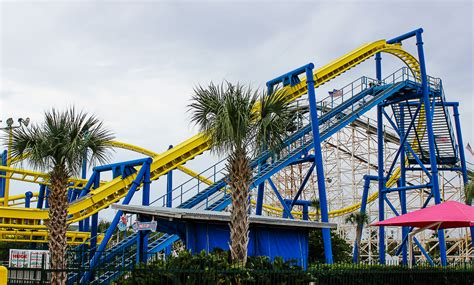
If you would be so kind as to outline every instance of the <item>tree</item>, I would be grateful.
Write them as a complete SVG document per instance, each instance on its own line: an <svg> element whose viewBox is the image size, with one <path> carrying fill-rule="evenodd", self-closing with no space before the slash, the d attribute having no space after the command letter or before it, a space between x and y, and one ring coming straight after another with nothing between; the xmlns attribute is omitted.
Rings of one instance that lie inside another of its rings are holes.
<svg viewBox="0 0 474 285"><path fill-rule="evenodd" d="M245 264L247 259L247 252L249 229L248 215L250 206L248 196L248 192L252 176L252 171L250 167L251 149L253 149L253 155L257 155L264 149L277 150L281 145L285 137L289 134L289 130L293 123L294 114L290 103L286 98L285 92L279 91L259 96L259 92L239 84L224 83L217 85L210 83L208 87L204 88L200 86L195 88L192 102L189 106L192 115L191 119L211 141L211 150L221 154L229 154L226 166L228 173L228 178L227 182L231 191L232 206L230 228L230 246L232 261Z"/></svg>
<svg viewBox="0 0 474 285"><path fill-rule="evenodd" d="M472 205L472 201L474 198L474 175L471 171L471 173L469 173L469 181L467 185L465 185L464 189L465 199L465 203L468 205Z"/></svg>
<svg viewBox="0 0 474 285"><path fill-rule="evenodd" d="M318 198L313 198L315 199L311 200L311 205L315 210L315 220L318 221L319 221L320 201Z"/></svg>
<svg viewBox="0 0 474 285"><path fill-rule="evenodd" d="M319 229L310 231L309 235L308 252L308 259L310 263L325 263L324 248L323 240L322 235L322 230ZM350 262L351 258L351 246L347 243L345 239L339 235L337 231L331 231L331 241L333 256L333 261L336 263L346 263Z"/></svg>
<svg viewBox="0 0 474 285"><path fill-rule="evenodd" d="M359 212L357 213L351 213L347 218L346 216L345 222L354 225L356 225L356 241L355 239L356 246L354 260L355 263L359 263L360 257L360 251L362 234L363 226L368 223L368 216L365 212L363 213Z"/></svg>
<svg viewBox="0 0 474 285"><path fill-rule="evenodd" d="M48 230L48 245L51 257L51 268L62 270L67 268L66 252L67 246L66 234L67 226L67 216L68 202L67 197L68 181L71 176L79 174L85 154L90 164L107 162L113 136L110 131L104 128L103 123L94 116L90 116L83 112L76 112L73 107L63 112L59 112L54 109L45 113L45 119L43 123L38 125L33 125L29 128L18 128L13 131L11 148L12 156L16 158L28 153L29 163L36 169L49 172L50 194L48 198L49 204L49 219L46 223ZM52 271L52 284L66 284L66 271Z"/></svg>

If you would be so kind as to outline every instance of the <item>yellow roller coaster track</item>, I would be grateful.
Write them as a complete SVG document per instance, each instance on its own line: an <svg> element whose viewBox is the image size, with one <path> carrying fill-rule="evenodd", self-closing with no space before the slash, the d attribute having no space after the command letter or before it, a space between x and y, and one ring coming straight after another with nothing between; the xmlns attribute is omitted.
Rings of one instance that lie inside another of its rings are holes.
<svg viewBox="0 0 474 285"><path fill-rule="evenodd" d="M314 76L316 88L322 85L380 52L392 54L400 58L412 71L418 78L420 74L419 64L416 59L402 48L400 44L387 44L385 40L380 40L360 47L328 64L314 71ZM123 179L118 177L90 191L88 195L77 200L70 204L68 210L69 218L67 223L73 223L92 215L118 201L125 196L136 174ZM171 170L181 166L210 148L210 141L204 134L200 133L161 154L153 156L151 167L151 178L156 179ZM44 221L48 219L48 210L38 209L10 207L0 207L0 228L29 229L45 229ZM307 92L306 78L293 87L286 87L289 101L295 100ZM32 182L42 183L39 178L44 176L25 170L19 170L18 173L30 175ZM334 212L330 215L347 213L347 209L353 210L358 208L357 204ZM78 186L86 182L80 179L73 179L72 181ZM391 181L399 179L392 176ZM373 193L371 201L376 199ZM266 209L273 209L268 205ZM13 178L13 172L9 176ZM276 211L282 211L275 207Z"/></svg>

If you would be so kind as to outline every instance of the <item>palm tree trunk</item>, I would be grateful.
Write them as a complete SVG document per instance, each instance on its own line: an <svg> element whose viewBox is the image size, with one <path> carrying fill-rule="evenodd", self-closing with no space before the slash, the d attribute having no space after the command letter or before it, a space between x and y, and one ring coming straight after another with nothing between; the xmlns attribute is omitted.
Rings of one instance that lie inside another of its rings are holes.
<svg viewBox="0 0 474 285"><path fill-rule="evenodd" d="M362 225L359 225L358 223L356 230L356 246L357 246L356 250L357 258L355 260L356 263L359 263L360 259L361 245L362 229Z"/></svg>
<svg viewBox="0 0 474 285"><path fill-rule="evenodd" d="M50 207L49 210L49 220L47 224L49 232L48 239L48 244L51 257L51 268L59 271L53 271L52 274L51 284L56 285L62 285L66 283L67 279L67 274L65 270L67 269L67 261L66 257L67 243L66 235L67 225L67 214L68 204L67 195L68 177L64 169L55 168L51 173L50 176L51 191L48 199Z"/></svg>
<svg viewBox="0 0 474 285"><path fill-rule="evenodd" d="M229 175L229 179L228 184L231 190L232 206L230 226L230 249L233 262L245 265L247 260L247 248L249 240L249 201L248 190L251 179L251 169L245 148L238 148L230 155L227 167Z"/></svg>

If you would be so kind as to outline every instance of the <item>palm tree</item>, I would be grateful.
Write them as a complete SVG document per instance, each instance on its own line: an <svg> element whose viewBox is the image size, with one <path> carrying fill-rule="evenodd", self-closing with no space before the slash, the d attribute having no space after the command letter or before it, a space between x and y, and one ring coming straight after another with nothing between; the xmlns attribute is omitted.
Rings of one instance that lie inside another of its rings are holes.
<svg viewBox="0 0 474 285"><path fill-rule="evenodd" d="M466 184L464 190L465 198L465 203L468 205L472 205L472 201L474 198L474 173L470 172L469 175L469 181L467 185Z"/></svg>
<svg viewBox="0 0 474 285"><path fill-rule="evenodd" d="M356 247L354 253L354 261L355 263L359 263L360 255L360 251L362 234L363 226L368 223L368 215L364 212L359 212L357 213L351 213L347 218L346 216L345 222L354 225L356 225Z"/></svg>
<svg viewBox="0 0 474 285"><path fill-rule="evenodd" d="M289 134L289 129L293 122L294 114L284 92L280 90L270 94L263 94L259 97L259 92L239 84L223 83L217 86L212 83L206 89L200 86L195 88L192 103L188 106L192 114L191 120L207 135L211 142L211 149L220 154L229 154L226 167L228 172L228 182L231 192L232 203L230 229L230 248L232 261L245 264L247 259L247 252L249 229L248 215L250 206L248 192L252 177L252 171L250 167L251 148L254 156L264 149L278 150L285 137Z"/></svg>
<svg viewBox="0 0 474 285"><path fill-rule="evenodd" d="M21 128L14 130L12 137L11 150L13 158L28 154L29 162L34 168L49 172L50 194L48 198L49 204L49 219L46 223L48 228L48 244L51 257L51 268L60 270L52 273L52 284L66 284L66 272L60 271L67 268L66 252L67 246L66 234L67 226L67 216L68 202L67 198L68 178L79 173L85 154L90 164L107 162L111 146L110 142L113 138L111 132L104 128L103 123L94 116L89 116L83 112L76 112L73 107L63 112L59 112L54 109L45 113L45 121L39 125L33 125L29 128Z"/></svg>
<svg viewBox="0 0 474 285"><path fill-rule="evenodd" d="M315 220L318 221L319 221L319 215L320 211L319 213L320 207L320 200L317 198L313 198L315 199L311 200L311 205L315 210Z"/></svg>

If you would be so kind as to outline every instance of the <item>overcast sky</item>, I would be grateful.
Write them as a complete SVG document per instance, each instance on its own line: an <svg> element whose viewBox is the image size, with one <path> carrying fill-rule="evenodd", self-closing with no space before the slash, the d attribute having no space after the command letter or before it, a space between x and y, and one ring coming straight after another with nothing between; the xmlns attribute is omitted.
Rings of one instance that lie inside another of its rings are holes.
<svg viewBox="0 0 474 285"><path fill-rule="evenodd" d="M226 80L252 84L255 88L264 86L266 81L309 62L321 66L362 44L381 39L387 39L420 27L424 28L424 40L428 74L442 78L448 100L459 101L465 142L474 145L473 116L473 1L218 1L52 1L1 1L0 44L0 119L4 120L9 117L30 117L33 122L40 122L44 111L53 107L63 109L71 105L97 115L114 131L118 140L142 146L158 152L191 136L197 131L190 123L186 108L195 85ZM363 75L375 77L374 63L373 58L316 91L326 96L327 90L339 87ZM383 66L385 76L403 66L401 62L389 55L384 55ZM415 55L416 49L413 41L406 41L406 48ZM128 159L132 154L118 154L117 160Z"/></svg>

